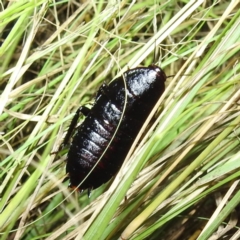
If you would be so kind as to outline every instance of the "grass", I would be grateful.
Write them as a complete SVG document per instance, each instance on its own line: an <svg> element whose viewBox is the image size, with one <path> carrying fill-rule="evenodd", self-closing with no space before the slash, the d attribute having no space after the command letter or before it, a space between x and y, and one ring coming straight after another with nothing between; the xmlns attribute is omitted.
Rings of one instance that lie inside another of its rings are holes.
<svg viewBox="0 0 240 240"><path fill-rule="evenodd" d="M240 93L239 88L240 12L237 6L237 1L148 1L147 6L145 1L100 1L56 1L36 1L1 1L0 24L1 37L0 58L0 84L1 88L0 113L0 167L0 194L1 198L0 239L121 239L221 239L238 239L240 235L238 216L240 198L239 183L240 170L239 131L239 105ZM146 66L153 63L159 65L172 78L168 78L165 91L148 120L155 114L154 121L150 128L143 127L141 141L136 140L120 171L114 179L92 192L91 199L85 193L79 194L67 188L68 182L65 171L66 151L62 151L57 157L55 153L61 143L75 111L81 105L91 105L98 89L104 81L108 83L128 69L141 65Z"/></svg>

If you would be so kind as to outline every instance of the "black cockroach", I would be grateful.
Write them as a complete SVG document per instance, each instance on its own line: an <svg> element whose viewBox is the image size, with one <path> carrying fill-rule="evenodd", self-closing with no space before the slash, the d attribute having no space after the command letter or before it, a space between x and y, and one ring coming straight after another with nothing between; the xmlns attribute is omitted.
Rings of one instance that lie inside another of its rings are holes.
<svg viewBox="0 0 240 240"><path fill-rule="evenodd" d="M148 116L165 89L165 84L166 76L162 69L155 65L151 65L148 67L138 67L127 71L120 77L111 82L109 85L103 84L98 91L93 107L89 109L85 107L80 107L76 113L70 125L69 129L65 138L64 143L68 141L77 123L79 116L82 112L86 117L82 124L78 127L74 136L68 153L66 169L70 179L70 187L77 188L81 182L80 190L88 189L89 193L91 189L95 189L110 180L119 170L134 140Z"/></svg>

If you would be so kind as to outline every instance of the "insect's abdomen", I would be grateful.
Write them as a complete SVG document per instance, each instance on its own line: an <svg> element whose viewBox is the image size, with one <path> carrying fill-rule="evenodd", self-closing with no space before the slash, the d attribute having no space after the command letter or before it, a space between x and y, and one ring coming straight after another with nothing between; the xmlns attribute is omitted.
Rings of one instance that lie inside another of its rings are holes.
<svg viewBox="0 0 240 240"><path fill-rule="evenodd" d="M98 187L112 178L120 168L134 140L143 124L164 90L164 84L166 77L163 71L158 66L151 66L147 68L135 68L124 73L125 85L122 77L115 80L107 86L101 89L97 96L93 107L84 121L78 129L76 134L73 139L68 155L66 171L69 173L71 187L75 187L79 185L84 180L79 188L82 189L93 189ZM91 170L93 170L85 180L84 179ZM97 162L103 153L103 156L97 164Z"/></svg>

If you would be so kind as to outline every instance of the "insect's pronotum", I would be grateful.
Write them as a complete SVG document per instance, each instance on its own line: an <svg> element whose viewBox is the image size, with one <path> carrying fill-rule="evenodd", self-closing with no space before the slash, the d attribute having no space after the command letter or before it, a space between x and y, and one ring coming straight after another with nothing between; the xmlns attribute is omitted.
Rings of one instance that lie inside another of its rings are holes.
<svg viewBox="0 0 240 240"><path fill-rule="evenodd" d="M98 187L110 180L119 170L133 142L149 114L164 91L166 76L162 69L154 65L147 67L139 67L129 70L124 73L124 77L117 78L108 85L103 84L100 88L97 94L94 105L91 109L84 107L79 108L69 128L65 141L69 139L79 117L80 113L84 114L86 118L78 128L74 136L68 153L66 169L70 179L70 187L76 187L82 182L79 188L81 190L88 189L89 191ZM97 162L105 150L106 150L99 162ZM92 171L88 177L84 180L91 170Z"/></svg>

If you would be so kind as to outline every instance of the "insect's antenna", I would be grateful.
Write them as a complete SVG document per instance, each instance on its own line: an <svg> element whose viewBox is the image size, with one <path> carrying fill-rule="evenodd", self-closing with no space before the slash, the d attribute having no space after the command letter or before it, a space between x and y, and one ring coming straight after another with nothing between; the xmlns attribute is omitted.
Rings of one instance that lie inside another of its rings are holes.
<svg viewBox="0 0 240 240"><path fill-rule="evenodd" d="M177 76L175 75L168 75L170 76L166 76L166 78L169 78ZM178 75L181 76L191 76L191 74L184 74L182 75Z"/></svg>
<svg viewBox="0 0 240 240"><path fill-rule="evenodd" d="M156 38L155 41L155 45L154 52L154 56L153 57L155 63L157 58L157 53L156 42Z"/></svg>

